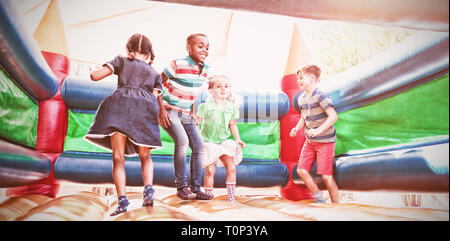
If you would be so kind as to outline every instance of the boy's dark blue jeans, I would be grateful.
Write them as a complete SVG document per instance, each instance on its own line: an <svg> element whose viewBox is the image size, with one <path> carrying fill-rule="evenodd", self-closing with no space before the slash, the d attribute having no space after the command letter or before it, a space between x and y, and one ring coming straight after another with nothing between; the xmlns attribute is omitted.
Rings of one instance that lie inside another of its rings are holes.
<svg viewBox="0 0 450 241"><path fill-rule="evenodd" d="M173 157L174 161L175 182L176 188L181 188L189 185L192 192L200 191L203 177L202 176L203 141L200 131L193 118L186 114L175 111L168 110L171 119L170 126L163 129L169 134L173 140L175 145ZM186 167L187 151L188 145L191 149L190 172L189 184L188 182L188 178L186 174Z"/></svg>

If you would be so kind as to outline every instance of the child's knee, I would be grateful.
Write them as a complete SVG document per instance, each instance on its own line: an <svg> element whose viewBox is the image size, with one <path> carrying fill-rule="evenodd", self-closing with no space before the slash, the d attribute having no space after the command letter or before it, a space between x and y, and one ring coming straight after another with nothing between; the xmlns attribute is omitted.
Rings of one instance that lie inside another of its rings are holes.
<svg viewBox="0 0 450 241"><path fill-rule="evenodd" d="M334 180L333 175L322 175L322 178L324 182L329 182Z"/></svg>
<svg viewBox="0 0 450 241"><path fill-rule="evenodd" d="M204 152L204 144L203 140L196 140L191 143L189 143L189 147L191 148L193 154L194 153L199 154L203 154Z"/></svg>
<svg viewBox="0 0 450 241"><path fill-rule="evenodd" d="M184 136L179 137L178 139L174 140L174 142L175 146L185 149L187 149L189 145L189 140L186 135L186 137Z"/></svg>
<svg viewBox="0 0 450 241"><path fill-rule="evenodd" d="M116 152L114 153L113 154L113 163L116 164L124 163L124 154L121 154Z"/></svg>
<svg viewBox="0 0 450 241"><path fill-rule="evenodd" d="M215 168L214 164L210 164L212 165L208 165L205 169L205 175L208 176L213 176L215 173Z"/></svg>
<svg viewBox="0 0 450 241"><path fill-rule="evenodd" d="M149 150L148 152L143 152L139 153L139 159L142 161L148 161L150 160L151 162L151 158Z"/></svg>
<svg viewBox="0 0 450 241"><path fill-rule="evenodd" d="M309 171L305 169L298 167L297 168L297 174L301 177L309 174Z"/></svg>
<svg viewBox="0 0 450 241"><path fill-rule="evenodd" d="M227 168L227 172L236 172L236 165L234 163L230 163L227 167L226 170Z"/></svg>

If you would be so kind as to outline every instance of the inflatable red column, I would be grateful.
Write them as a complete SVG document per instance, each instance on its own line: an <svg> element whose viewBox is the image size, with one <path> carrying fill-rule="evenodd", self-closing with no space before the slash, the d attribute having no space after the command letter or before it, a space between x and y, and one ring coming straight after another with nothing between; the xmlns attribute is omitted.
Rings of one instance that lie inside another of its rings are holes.
<svg viewBox="0 0 450 241"><path fill-rule="evenodd" d="M61 86L63 81L68 74L69 68L68 50L66 44L64 29L60 16L58 3L56 0L52 0L49 5L45 14L35 32L33 36L41 48L43 56L57 78L59 82L59 88L57 94L50 99L38 102L39 109L38 115L36 150L45 155L52 161L52 167L56 159L63 151L64 144L67 128L68 111L61 96ZM53 169L49 177L39 183L8 189L7 196L20 196L25 194L34 193L42 194L54 198L59 190L59 185L54 176Z"/></svg>
<svg viewBox="0 0 450 241"><path fill-rule="evenodd" d="M298 162L301 150L305 139L303 131L299 131L296 137L290 137L290 130L295 127L300 118L300 114L294 110L291 104L289 112L281 121L280 128L280 138L281 142L280 159L288 168L290 174L291 174L295 166ZM293 182L292 176L290 175L287 185L280 191L282 197L294 201L313 198L310 192L306 187L301 187ZM284 92L289 96L291 103L295 95L299 90L297 83L297 78L295 74L285 75L282 81L282 91Z"/></svg>
<svg viewBox="0 0 450 241"><path fill-rule="evenodd" d="M296 70L301 66L311 61L311 58L301 37L297 24L294 24L294 29L291 42L289 55L286 68L283 79L281 81L281 89L289 96L291 104L288 114L281 119L280 128L280 159L288 168L290 174L288 184L280 191L281 197L294 201L308 199L312 199L312 194L306 187L298 185L294 183L291 174L295 166L298 162L301 150L305 139L303 131L299 131L296 137L290 137L290 130L295 127L300 118L300 114L294 108L292 104L295 95L299 92L299 88L297 82Z"/></svg>
<svg viewBox="0 0 450 241"><path fill-rule="evenodd" d="M57 94L49 100L41 101L39 103L39 109L37 131L37 137L36 150L49 157L53 166L56 159L63 151L67 128L68 112L61 95L61 86L65 78L68 74L69 66L69 59L63 55L42 51L44 57L52 70L55 74L60 84ZM40 189L40 193L52 197L56 195L59 189L59 185L54 177L53 168L52 171L47 179L42 182Z"/></svg>

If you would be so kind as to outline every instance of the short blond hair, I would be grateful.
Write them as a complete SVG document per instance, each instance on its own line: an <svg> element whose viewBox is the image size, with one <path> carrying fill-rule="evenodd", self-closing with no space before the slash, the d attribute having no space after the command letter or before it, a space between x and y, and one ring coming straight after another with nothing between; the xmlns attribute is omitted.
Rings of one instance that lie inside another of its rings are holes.
<svg viewBox="0 0 450 241"><path fill-rule="evenodd" d="M215 85L219 82L225 82L229 84L231 87L231 80L228 76L224 75L210 75L208 78L208 90L209 90L213 89ZM243 104L243 100L242 100L241 96L237 95L231 91L230 90L230 94L227 98L227 100L233 102L235 106L239 107L239 106Z"/></svg>
<svg viewBox="0 0 450 241"><path fill-rule="evenodd" d="M297 76L299 76L301 74L310 74L314 75L318 80L321 74L321 71L319 67L315 65L311 64L307 64L309 65L306 65L297 70Z"/></svg>

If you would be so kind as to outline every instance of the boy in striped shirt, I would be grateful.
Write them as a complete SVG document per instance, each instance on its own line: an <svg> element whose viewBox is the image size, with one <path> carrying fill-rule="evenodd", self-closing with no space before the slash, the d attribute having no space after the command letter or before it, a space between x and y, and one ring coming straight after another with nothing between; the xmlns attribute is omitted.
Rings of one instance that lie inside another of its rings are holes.
<svg viewBox="0 0 450 241"><path fill-rule="evenodd" d="M198 33L199 34L191 34L187 39L187 43L186 48L189 54L187 57L173 60L161 73L163 86L162 95L158 96L158 101L160 109L159 116L159 120L160 124L173 140L175 145L173 158L174 162L175 181L175 185L177 189L177 196L185 200L197 199L204 200L212 199L214 197L200 190L202 182L202 171L203 139L198 127L193 118L192 108L195 98L201 91L202 86L207 77L207 67L204 63L209 51L209 42L206 35ZM189 183L185 172L186 166L187 151L188 145L191 149L190 170L190 176Z"/></svg>
<svg viewBox="0 0 450 241"><path fill-rule="evenodd" d="M317 84L320 80L320 69L314 65L306 65L297 71L298 82L300 89L304 91L298 99L298 104L301 111L301 117L298 123L291 131L290 136L295 137L298 131L304 129L306 139L303 146L300 156L297 172L305 184L312 193L316 202L325 202L320 190L309 172L317 158L317 173L321 175L323 180L327 187L331 199L333 203L338 203L339 199L338 191L338 187L333 177L333 164L335 151L336 133L333 124L337 121L338 117L336 112L333 106L331 98L325 93L317 88Z"/></svg>

